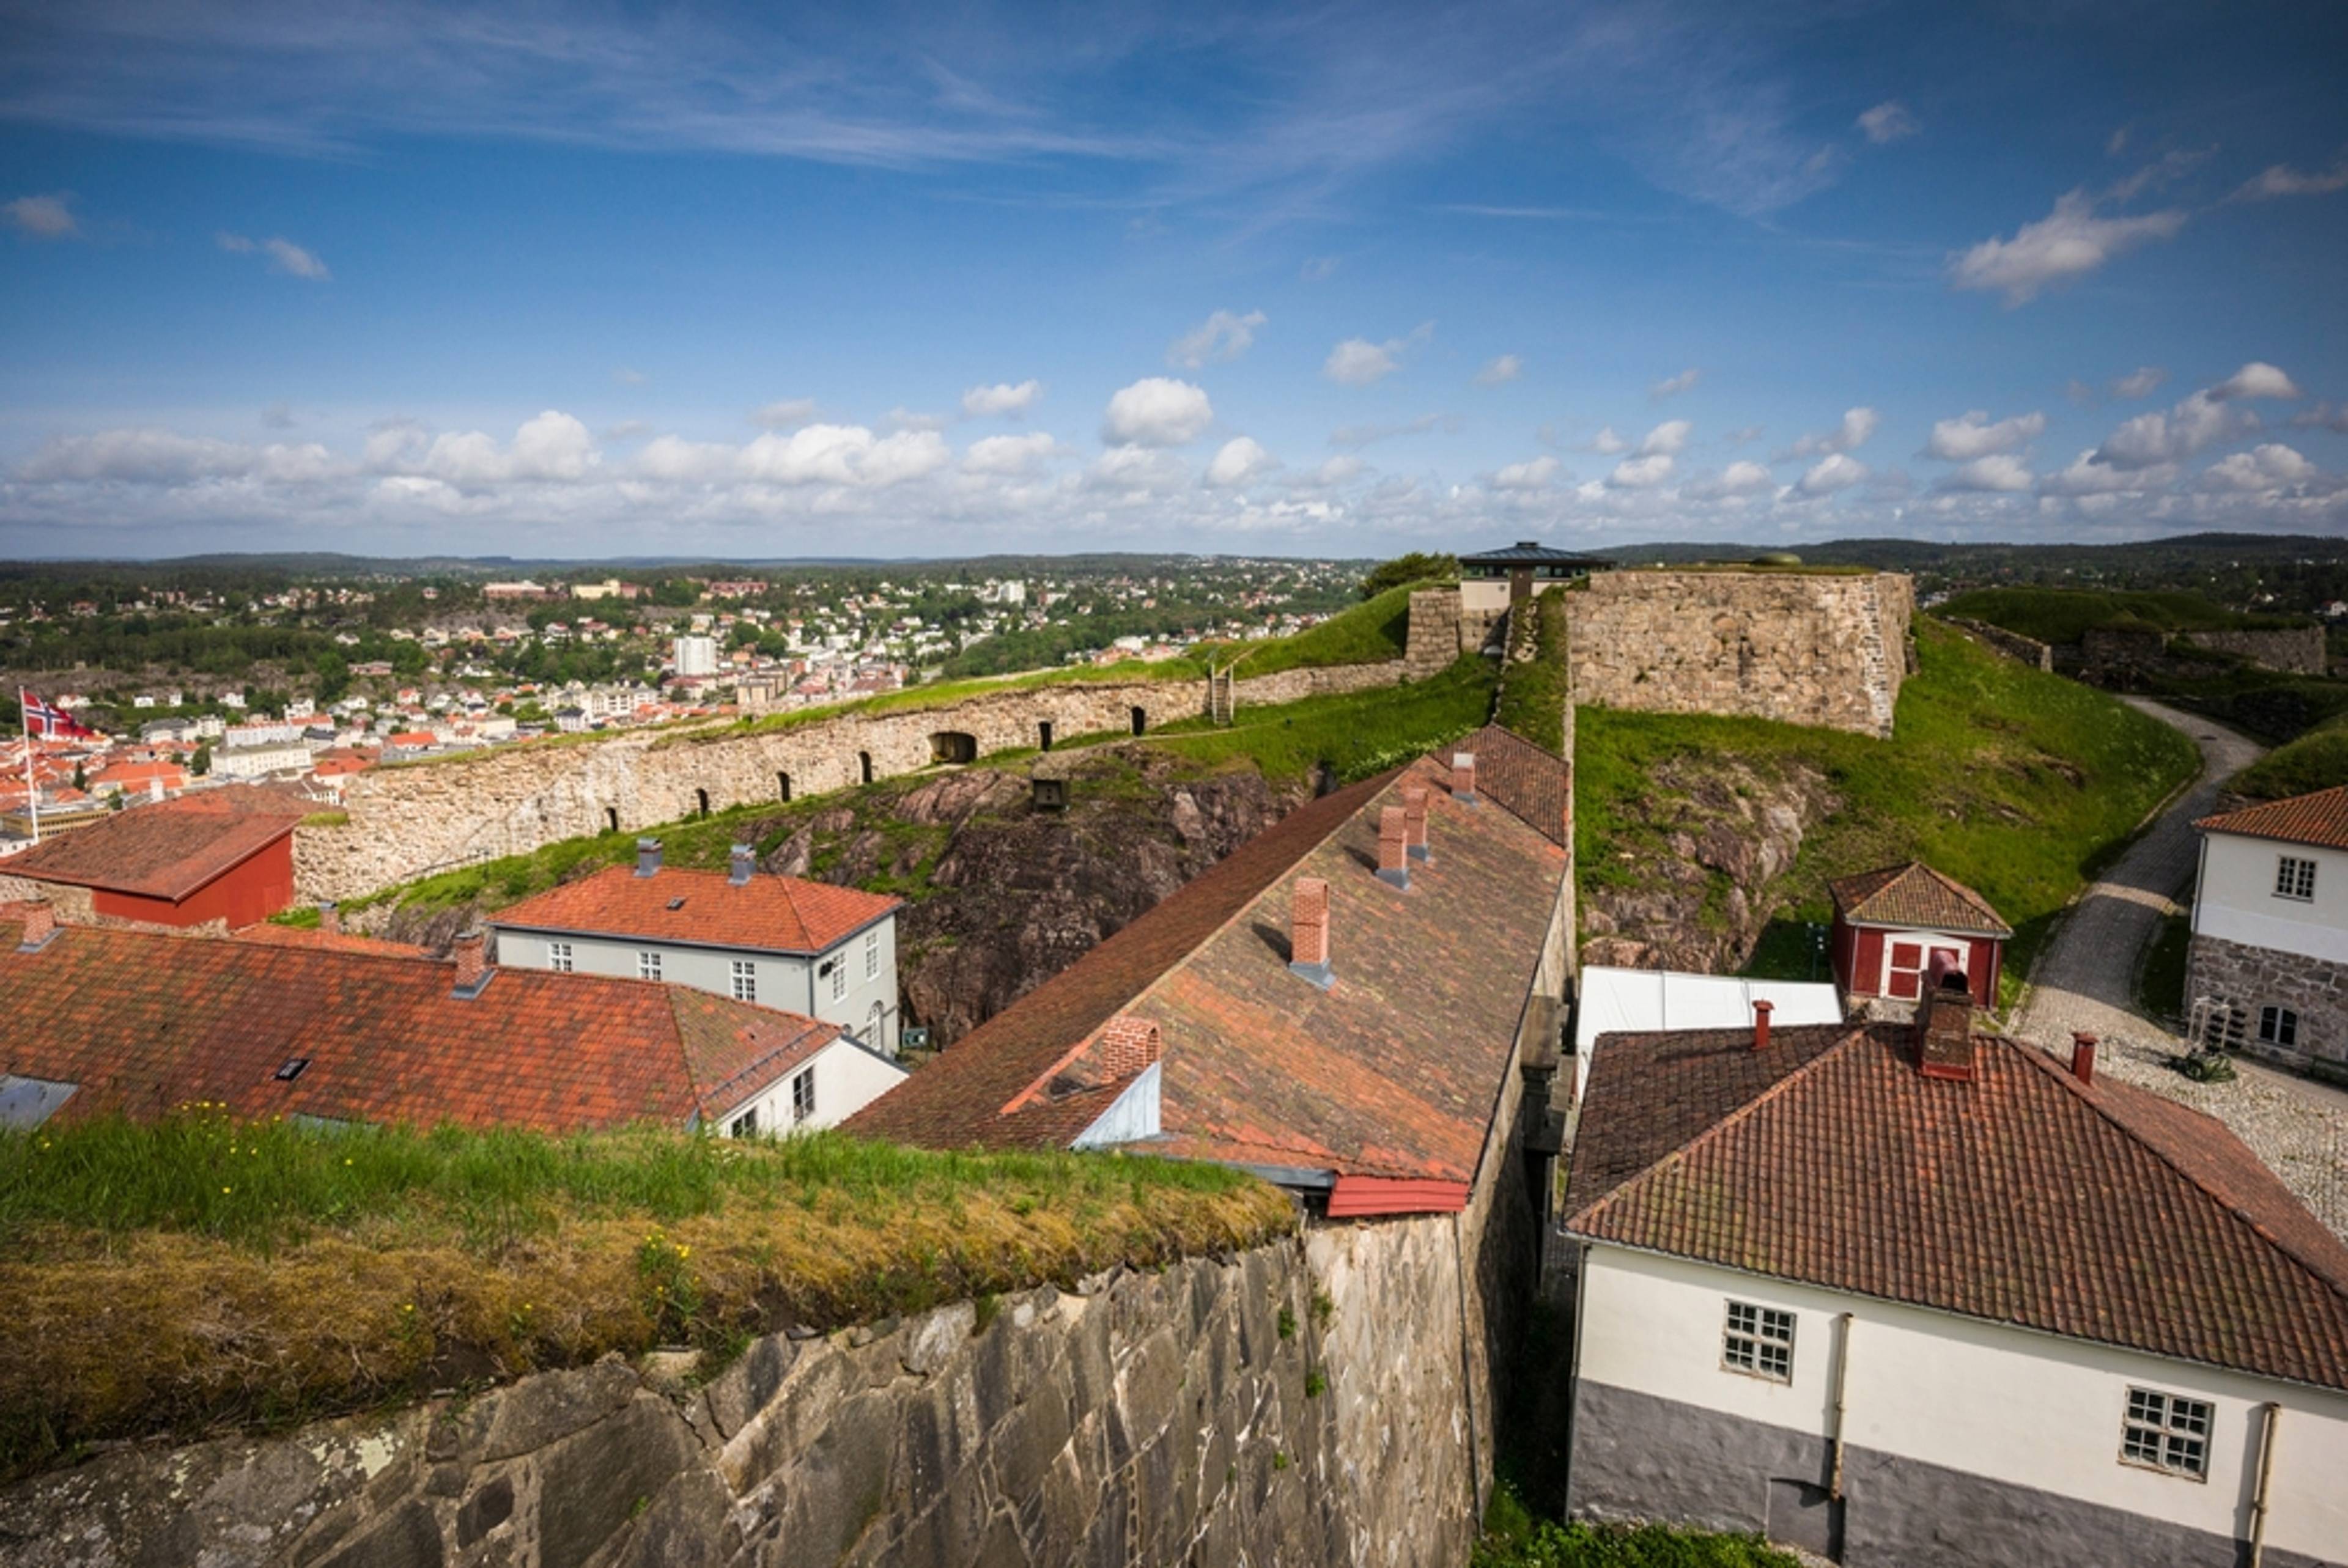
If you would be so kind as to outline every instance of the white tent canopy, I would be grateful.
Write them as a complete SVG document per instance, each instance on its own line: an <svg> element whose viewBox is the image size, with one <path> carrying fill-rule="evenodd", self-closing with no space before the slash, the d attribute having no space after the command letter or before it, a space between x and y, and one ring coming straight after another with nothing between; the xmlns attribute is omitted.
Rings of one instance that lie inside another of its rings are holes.
<svg viewBox="0 0 2348 1568"><path fill-rule="evenodd" d="M1581 968L1574 1016L1575 1091L1577 1102L1587 1083L1592 1048L1600 1036L1609 1033L1751 1027L1755 1000L1771 1001L1773 1028L1842 1021L1843 1014L1836 987L1830 983L1773 980L1671 971L1592 966Z"/></svg>

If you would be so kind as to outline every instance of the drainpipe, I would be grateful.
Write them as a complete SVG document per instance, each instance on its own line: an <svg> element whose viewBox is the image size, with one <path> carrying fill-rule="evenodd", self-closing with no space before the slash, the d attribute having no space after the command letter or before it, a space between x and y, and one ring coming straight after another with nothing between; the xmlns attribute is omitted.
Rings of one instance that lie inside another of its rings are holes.
<svg viewBox="0 0 2348 1568"><path fill-rule="evenodd" d="M2270 1401L2263 1405L2260 1456L2252 1509L2251 1532L2248 1562L2249 1568L2261 1568L2264 1533L2269 1514L2271 1468L2281 1410L2280 1403Z"/></svg>
<svg viewBox="0 0 2348 1568"><path fill-rule="evenodd" d="M1477 1430L1475 1398L1474 1359L1470 1337L1475 1329L1470 1317L1461 1211L1454 1214L1455 1262L1462 1321L1461 1354L1462 1392L1468 1425L1469 1476L1476 1529L1481 1531L1486 1504L1480 1470L1480 1446Z"/></svg>
<svg viewBox="0 0 2348 1568"><path fill-rule="evenodd" d="M1845 1425L1849 1347L1855 1325L1854 1314L1847 1311L1838 1316L1836 1358L1833 1374L1833 1399L1831 1415L1831 1463L1828 1495L1830 1501L1840 1502L1844 1496Z"/></svg>

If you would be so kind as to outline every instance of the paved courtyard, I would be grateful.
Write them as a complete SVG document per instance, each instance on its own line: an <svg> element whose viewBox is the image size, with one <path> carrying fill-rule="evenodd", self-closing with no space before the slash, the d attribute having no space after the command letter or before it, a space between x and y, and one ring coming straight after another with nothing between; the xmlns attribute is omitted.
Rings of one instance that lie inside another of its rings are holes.
<svg viewBox="0 0 2348 1568"><path fill-rule="evenodd" d="M2134 706L2187 733L2201 749L2204 768L2194 784L2074 906L2036 962L2029 991L2013 1024L2013 1033L2066 1057L2073 1030L2092 1030L2102 1038L2097 1070L2207 1112L2233 1130L2333 1232L2348 1239L2348 1092L2247 1063L2230 1084L2197 1084L2168 1068L2166 1059L2187 1044L2136 1010L2133 990L2137 968L2161 919L2189 899L2198 848L2190 823L2211 810L2222 782L2260 754L2261 747L2212 722L2147 700L2128 699Z"/></svg>

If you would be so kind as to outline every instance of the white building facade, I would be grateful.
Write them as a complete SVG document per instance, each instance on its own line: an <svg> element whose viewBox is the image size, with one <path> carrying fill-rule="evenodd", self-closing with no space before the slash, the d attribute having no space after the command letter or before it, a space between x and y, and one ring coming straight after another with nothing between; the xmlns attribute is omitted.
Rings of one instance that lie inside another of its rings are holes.
<svg viewBox="0 0 2348 1568"><path fill-rule="evenodd" d="M2328 1077L2348 1078L2348 789L2335 789L2202 819L2186 995L2193 1037L2206 1046L2241 1050Z"/></svg>

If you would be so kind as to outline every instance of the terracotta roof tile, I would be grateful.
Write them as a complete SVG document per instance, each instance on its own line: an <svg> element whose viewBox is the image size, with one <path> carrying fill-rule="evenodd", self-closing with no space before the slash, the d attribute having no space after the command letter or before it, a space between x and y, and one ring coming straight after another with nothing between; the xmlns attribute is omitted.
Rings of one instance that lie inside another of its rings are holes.
<svg viewBox="0 0 2348 1568"><path fill-rule="evenodd" d="M2230 1133L2210 1118L2106 1078L2084 1086L2044 1051L1997 1037L1977 1038L1972 1082L1929 1080L1915 1070L1910 1027L1827 1025L1779 1030L1758 1053L1747 1030L1605 1036L1596 1052L1566 1207L1572 1234L1782 1278L2293 1380L2348 1389L2348 1253Z"/></svg>
<svg viewBox="0 0 2348 1568"><path fill-rule="evenodd" d="M262 921L232 931L233 939L269 945L413 958L427 956L420 945L373 938L347 931L328 931L317 927L296 927Z"/></svg>
<svg viewBox="0 0 2348 1568"><path fill-rule="evenodd" d="M2199 819L2193 824L2199 829L2348 850L2348 784Z"/></svg>
<svg viewBox="0 0 2348 1568"><path fill-rule="evenodd" d="M632 866L621 865L499 910L488 922L499 928L562 931L796 953L819 953L902 905L902 899L801 878L759 874L735 886L725 873L664 867L652 876L638 876Z"/></svg>
<svg viewBox="0 0 2348 1568"><path fill-rule="evenodd" d="M1991 904L1978 893L1922 863L1911 862L1828 881L1828 887L1837 909L1848 922L1927 929L1949 933L2008 938L2013 934Z"/></svg>
<svg viewBox="0 0 2348 1568"><path fill-rule="evenodd" d="M133 807L88 826L48 840L8 860L9 873L37 880L180 901L294 831L307 804L277 792L232 786Z"/></svg>

